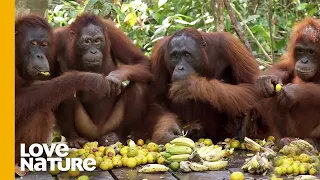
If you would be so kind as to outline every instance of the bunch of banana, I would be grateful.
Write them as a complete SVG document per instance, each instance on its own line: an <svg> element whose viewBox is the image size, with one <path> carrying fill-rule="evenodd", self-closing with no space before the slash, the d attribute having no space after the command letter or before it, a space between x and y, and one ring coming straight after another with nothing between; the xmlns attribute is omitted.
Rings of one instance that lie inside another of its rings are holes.
<svg viewBox="0 0 320 180"><path fill-rule="evenodd" d="M170 142L171 145L167 148L166 147L166 151L161 153L162 156L165 157L168 162L176 162L187 161L190 156L192 153L195 146L193 141L191 139L183 137L180 137L175 139Z"/></svg>
<svg viewBox="0 0 320 180"><path fill-rule="evenodd" d="M173 139L170 143L178 146L185 146L189 147L193 149L195 146L195 145L194 141L189 138L185 137L181 137Z"/></svg>
<svg viewBox="0 0 320 180"><path fill-rule="evenodd" d="M166 172L170 169L164 165L158 164L148 164L142 167L142 168L137 171L140 173L146 173L161 172Z"/></svg>
<svg viewBox="0 0 320 180"><path fill-rule="evenodd" d="M292 155L290 156L299 155L303 153L304 153L312 155L316 155L318 153L317 149L312 146L311 144L304 140L300 139L296 140L293 141L289 144L284 146L280 151L282 153L286 155Z"/></svg>
<svg viewBox="0 0 320 180"><path fill-rule="evenodd" d="M242 170L246 172L253 173L251 174L258 173L256 174L264 173L271 169L272 168L272 164L269 161L266 153L259 153L259 151L256 155L250 158L246 159L246 161L244 165L242 166Z"/></svg>
<svg viewBox="0 0 320 180"><path fill-rule="evenodd" d="M187 161L181 161L180 164L180 168L182 172L191 172L192 170L191 171L190 166L191 162Z"/></svg>
<svg viewBox="0 0 320 180"><path fill-rule="evenodd" d="M226 167L228 163L228 161L220 160L219 161L211 162L205 161L204 160L203 165L208 167L208 170L213 170L211 171L218 170L219 170Z"/></svg>
<svg viewBox="0 0 320 180"><path fill-rule="evenodd" d="M276 156L276 152L275 152L271 149L267 147L264 147L252 140L252 139L246 137L244 138L245 144L246 149L256 152L265 152L265 153L268 157L271 156L273 157Z"/></svg>
<svg viewBox="0 0 320 180"><path fill-rule="evenodd" d="M194 162L191 162L189 167L190 167L191 170L199 172L200 171L207 171L208 169L208 167L204 165Z"/></svg>

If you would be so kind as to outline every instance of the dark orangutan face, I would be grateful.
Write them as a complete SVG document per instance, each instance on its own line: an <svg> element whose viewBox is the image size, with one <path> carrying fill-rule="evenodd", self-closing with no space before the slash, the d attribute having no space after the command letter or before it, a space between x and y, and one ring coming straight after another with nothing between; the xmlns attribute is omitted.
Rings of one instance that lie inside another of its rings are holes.
<svg viewBox="0 0 320 180"><path fill-rule="evenodd" d="M296 59L295 69L297 74L302 80L307 81L314 77L317 72L320 60L320 53L318 45L313 43L306 37L304 37L301 41L295 45L294 53L295 61Z"/></svg>
<svg viewBox="0 0 320 180"><path fill-rule="evenodd" d="M100 27L92 24L89 25L85 27L83 27L80 35L76 43L77 54L78 53L80 53L81 58L81 62L82 62L85 69L99 67L101 66L103 59L103 52L105 45L105 40L103 32Z"/></svg>
<svg viewBox="0 0 320 180"><path fill-rule="evenodd" d="M39 27L35 27L37 28L31 28L27 31L24 32L26 32L25 37L21 45L22 47L22 52L24 57L23 60L23 74L32 78L33 79L41 79L45 76L40 72L49 72L50 70L49 63L47 58L49 54L51 42L49 36L49 32L43 28Z"/></svg>
<svg viewBox="0 0 320 180"><path fill-rule="evenodd" d="M197 73L202 72L203 63L204 63L202 59L203 56L201 51L200 50L200 46L198 42L194 39L185 35L181 35L183 36L174 37L170 42L168 51L171 64L171 68L174 69L172 75L172 81L176 81L185 79L191 75L193 73Z"/></svg>

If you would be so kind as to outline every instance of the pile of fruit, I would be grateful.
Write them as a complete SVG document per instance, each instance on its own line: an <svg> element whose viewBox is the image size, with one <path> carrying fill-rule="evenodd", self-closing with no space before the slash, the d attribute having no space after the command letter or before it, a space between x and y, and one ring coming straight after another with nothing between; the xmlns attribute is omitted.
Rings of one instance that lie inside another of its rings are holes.
<svg viewBox="0 0 320 180"><path fill-rule="evenodd" d="M274 159L274 167L275 165L274 171L276 175L303 175L307 174L312 175L316 174L320 169L320 157L317 151L312 145L307 142L303 140L302 141L301 139L290 142L290 144L284 146L279 152L283 154Z"/></svg>
<svg viewBox="0 0 320 180"><path fill-rule="evenodd" d="M183 172L200 171L214 170L218 170L226 167L229 161L223 160L223 158L232 154L234 150L226 149L222 149L222 147L217 145L213 145L211 139L199 139L197 143L190 139L185 137L180 137L175 139L174 139L168 144L166 144L166 151L159 154L166 158L166 162L172 170L176 171L179 170Z"/></svg>

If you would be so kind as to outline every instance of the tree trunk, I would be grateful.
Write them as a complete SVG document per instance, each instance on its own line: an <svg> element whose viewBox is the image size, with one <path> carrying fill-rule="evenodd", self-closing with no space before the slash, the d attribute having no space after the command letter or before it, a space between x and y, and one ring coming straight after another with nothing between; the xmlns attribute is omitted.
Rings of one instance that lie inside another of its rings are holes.
<svg viewBox="0 0 320 180"><path fill-rule="evenodd" d="M46 12L48 8L48 0L16 0L15 2L15 6L16 10L15 11L16 15L21 13L26 14L30 13L34 13L44 17L47 16L46 13Z"/></svg>

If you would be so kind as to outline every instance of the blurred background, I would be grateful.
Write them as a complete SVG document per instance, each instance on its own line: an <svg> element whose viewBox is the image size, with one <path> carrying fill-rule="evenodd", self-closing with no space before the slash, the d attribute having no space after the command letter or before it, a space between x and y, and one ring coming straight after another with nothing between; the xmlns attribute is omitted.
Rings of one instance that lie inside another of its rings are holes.
<svg viewBox="0 0 320 180"><path fill-rule="evenodd" d="M121 29L143 50L146 55L150 55L153 46L157 40L165 36L173 34L176 31L185 27L195 27L200 30L208 32L223 31L231 32L243 42L250 51L254 54L262 69L277 61L282 53L286 50L286 46L292 27L296 21L309 16L319 18L320 16L320 0L216 0L133 0L129 1L113 0L16 0L16 13L23 12L34 12L47 17L50 24L54 27L66 26L72 22L76 16L84 12L92 12L105 18L109 18L116 22Z"/></svg>

